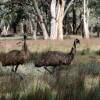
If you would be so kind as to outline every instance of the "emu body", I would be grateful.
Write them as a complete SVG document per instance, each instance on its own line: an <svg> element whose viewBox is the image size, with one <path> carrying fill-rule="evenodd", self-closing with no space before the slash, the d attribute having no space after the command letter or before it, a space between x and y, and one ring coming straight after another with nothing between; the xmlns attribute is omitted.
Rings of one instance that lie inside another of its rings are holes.
<svg viewBox="0 0 100 100"><path fill-rule="evenodd" d="M45 56L39 60L40 61L35 64L37 68L38 67L47 66L52 66L65 65L67 64L68 66L70 64L74 57L74 54L70 54L70 53L67 54L62 52L54 51L49 51L45 53L46 54L42 56ZM71 57L69 56L72 55Z"/></svg>
<svg viewBox="0 0 100 100"><path fill-rule="evenodd" d="M61 65L70 65L73 60L76 53L76 44L77 44L81 42L77 39L75 39L73 46L70 51L69 53L65 53L57 51L49 51L45 53L43 53L39 61L38 60L35 64L36 67L41 67L45 66L45 68L49 66L53 66L53 68L54 68Z"/></svg>
<svg viewBox="0 0 100 100"><path fill-rule="evenodd" d="M2 66L12 66L12 71L16 72L19 65L23 64L29 59L30 55L30 53L27 47L26 40L25 41L26 38L24 37L25 38L24 41L24 44L22 50L13 50L7 53L0 53L0 61L2 64ZM14 66L16 66L15 68L14 70Z"/></svg>

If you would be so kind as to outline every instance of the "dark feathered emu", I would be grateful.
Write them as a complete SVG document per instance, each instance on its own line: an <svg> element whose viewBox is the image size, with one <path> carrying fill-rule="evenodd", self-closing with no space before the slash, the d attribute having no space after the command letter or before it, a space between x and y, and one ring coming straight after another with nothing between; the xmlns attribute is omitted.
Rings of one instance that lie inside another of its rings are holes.
<svg viewBox="0 0 100 100"><path fill-rule="evenodd" d="M47 71L51 72L46 68L49 66L53 66L53 68L56 68L57 66L64 65L70 65L73 60L76 53L76 45L79 44L80 44L80 40L79 39L75 39L74 42L73 47L72 47L70 52L69 53L65 53L57 51L49 51L45 53L42 54L40 60L35 63L35 66L38 67L44 67Z"/></svg>
<svg viewBox="0 0 100 100"><path fill-rule="evenodd" d="M24 37L24 43L21 50L13 50L7 53L0 53L0 61L2 64L2 66L12 66L12 71L16 72L19 65L24 64L30 57L30 51L28 49L26 42L26 38L27 38L25 34Z"/></svg>

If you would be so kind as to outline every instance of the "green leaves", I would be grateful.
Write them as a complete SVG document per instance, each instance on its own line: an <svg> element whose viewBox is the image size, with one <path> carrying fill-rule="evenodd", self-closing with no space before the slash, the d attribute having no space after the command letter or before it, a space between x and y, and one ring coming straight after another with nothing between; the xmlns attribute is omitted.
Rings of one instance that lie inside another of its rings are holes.
<svg viewBox="0 0 100 100"><path fill-rule="evenodd" d="M7 1L2 3L1 1L0 4L0 20L4 19L4 22L7 23L11 24L13 22L17 24L23 19L29 19L29 15L30 11L34 10L33 9L33 5L32 7L31 2L30 0L19 0L21 1L17 0L13 0L15 1L12 0L11 1Z"/></svg>
<svg viewBox="0 0 100 100"><path fill-rule="evenodd" d="M94 12L92 12L98 16L100 16L100 0L90 0L89 4L89 8L90 8L94 10Z"/></svg>

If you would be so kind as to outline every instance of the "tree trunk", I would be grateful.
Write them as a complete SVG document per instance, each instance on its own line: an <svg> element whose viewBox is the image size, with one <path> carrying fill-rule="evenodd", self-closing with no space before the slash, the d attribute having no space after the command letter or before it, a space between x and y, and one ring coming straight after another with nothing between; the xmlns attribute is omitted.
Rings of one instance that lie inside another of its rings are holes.
<svg viewBox="0 0 100 100"><path fill-rule="evenodd" d="M33 32L33 28L31 20L29 20L29 26L30 34L34 33Z"/></svg>
<svg viewBox="0 0 100 100"><path fill-rule="evenodd" d="M100 37L99 31L97 31L97 37Z"/></svg>
<svg viewBox="0 0 100 100"><path fill-rule="evenodd" d="M34 26L33 35L33 39L36 40L37 39L36 35L37 31L37 23L35 23Z"/></svg>
<svg viewBox="0 0 100 100"><path fill-rule="evenodd" d="M75 2L73 4L73 9L72 7L73 11L73 34L76 34L76 13Z"/></svg>
<svg viewBox="0 0 100 100"><path fill-rule="evenodd" d="M23 34L24 33L23 24L21 21L20 26L20 34Z"/></svg>
<svg viewBox="0 0 100 100"><path fill-rule="evenodd" d="M58 6L58 10L59 8L57 16L58 25L57 29L58 28L57 30L58 36L57 38L60 40L63 40L63 17L64 13L65 1L63 0L60 1L62 2L61 5L59 1Z"/></svg>
<svg viewBox="0 0 100 100"><path fill-rule="evenodd" d="M56 22L56 0L52 0L51 5L51 9L50 7L51 13L51 28L50 39L55 40L53 39L57 39L57 23L59 22Z"/></svg>
<svg viewBox="0 0 100 100"><path fill-rule="evenodd" d="M43 32L44 39L48 39L49 35L48 37L47 31L45 25L43 21L43 16L42 16L37 4L37 1L35 0L33 0L34 6L36 10L38 18L41 28Z"/></svg>
<svg viewBox="0 0 100 100"><path fill-rule="evenodd" d="M88 24L89 12L88 5L86 0L84 0L84 15L83 16L84 26L85 38L89 39L87 38L89 38L89 33Z"/></svg>
<svg viewBox="0 0 100 100"><path fill-rule="evenodd" d="M61 0L61 3L60 0L58 0L58 2L55 1L57 0L52 0L51 5L51 18L52 16L51 23L51 28L50 39L56 39L63 40L63 19L64 13L65 1L63 0Z"/></svg>
<svg viewBox="0 0 100 100"><path fill-rule="evenodd" d="M5 24L1 33L1 35L5 35L4 36L8 35L9 25L6 27Z"/></svg>

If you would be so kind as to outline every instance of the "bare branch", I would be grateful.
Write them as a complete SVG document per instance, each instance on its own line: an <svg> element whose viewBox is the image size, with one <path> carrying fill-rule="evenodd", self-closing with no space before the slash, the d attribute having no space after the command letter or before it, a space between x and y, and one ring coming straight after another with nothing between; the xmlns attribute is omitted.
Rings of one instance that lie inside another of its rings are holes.
<svg viewBox="0 0 100 100"><path fill-rule="evenodd" d="M71 0L68 5L66 9L65 8L65 12L63 18L63 20L68 10L72 4L73 4L74 0Z"/></svg>

